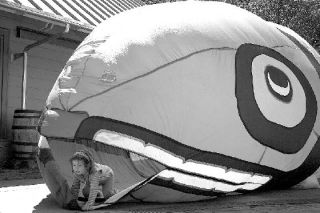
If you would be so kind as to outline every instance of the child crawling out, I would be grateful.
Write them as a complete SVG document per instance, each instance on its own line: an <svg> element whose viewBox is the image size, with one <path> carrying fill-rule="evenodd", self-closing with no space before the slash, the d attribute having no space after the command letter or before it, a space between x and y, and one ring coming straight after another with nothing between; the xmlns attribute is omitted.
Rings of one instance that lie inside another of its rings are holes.
<svg viewBox="0 0 320 213"><path fill-rule="evenodd" d="M73 198L78 201L78 203L82 210L92 210L95 202L103 202L108 198L116 193L115 189L113 187L113 176L114 178L113 170L109 167L105 165L99 164L94 161L91 153L85 150L81 150L74 153L74 154L70 159L71 167L72 165L73 181L71 191Z"/></svg>

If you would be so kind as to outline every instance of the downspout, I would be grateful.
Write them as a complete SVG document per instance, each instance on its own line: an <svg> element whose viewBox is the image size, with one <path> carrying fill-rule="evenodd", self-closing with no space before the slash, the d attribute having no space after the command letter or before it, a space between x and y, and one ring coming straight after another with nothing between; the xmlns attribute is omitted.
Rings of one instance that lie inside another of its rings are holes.
<svg viewBox="0 0 320 213"><path fill-rule="evenodd" d="M26 109L26 100L27 80L27 70L28 56L27 52L33 48L40 45L45 43L56 39L69 32L70 26L69 24L66 24L65 29L64 31L45 38L36 42L26 46L23 51L22 53L15 53L13 56L13 61L18 59L21 57L23 57L23 68L22 83L22 87L21 94L22 92L21 99L21 109Z"/></svg>

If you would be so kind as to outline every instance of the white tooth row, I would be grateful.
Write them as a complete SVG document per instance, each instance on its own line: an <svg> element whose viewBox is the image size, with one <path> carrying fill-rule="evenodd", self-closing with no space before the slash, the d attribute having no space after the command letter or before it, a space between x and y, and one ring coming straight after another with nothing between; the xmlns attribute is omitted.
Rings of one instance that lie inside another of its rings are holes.
<svg viewBox="0 0 320 213"><path fill-rule="evenodd" d="M142 141L138 139L125 135L115 132L102 129L95 134L93 139L104 143L110 145L120 148L125 149L149 158L169 167L186 172L187 173L191 173L203 176L227 181L232 182L236 184L246 183L259 184L261 185L267 183L271 178L268 176L257 174L252 174L240 171L229 169L222 168L215 165L204 164L202 163L189 160L185 161L180 157L173 154L167 151L153 145L147 145Z"/></svg>
<svg viewBox="0 0 320 213"><path fill-rule="evenodd" d="M181 173L176 171L166 170L159 172L158 177L159 177L163 179L170 180L181 185L186 185L193 188L209 190L212 191L212 190L216 191L227 192L234 192L234 191L242 189L247 190L252 190L256 189L261 186L261 184L247 183L242 184L238 185L232 185L207 179L199 177Z"/></svg>

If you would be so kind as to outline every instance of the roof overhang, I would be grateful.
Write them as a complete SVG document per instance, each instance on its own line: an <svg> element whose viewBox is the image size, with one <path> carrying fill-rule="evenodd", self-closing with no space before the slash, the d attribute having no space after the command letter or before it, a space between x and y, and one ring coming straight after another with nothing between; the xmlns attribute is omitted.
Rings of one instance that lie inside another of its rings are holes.
<svg viewBox="0 0 320 213"><path fill-rule="evenodd" d="M87 33L91 32L97 24L111 16L120 12L136 7L143 6L143 2L139 0L111 0L103 1L99 0L91 1L91 4L87 3L83 3L83 1L75 0L71 1L71 0L66 1L58 0L50 1L50 3L46 1L36 0L0 0L0 11L8 12L13 14L30 18L57 25L64 26L69 23L71 29Z"/></svg>
<svg viewBox="0 0 320 213"><path fill-rule="evenodd" d="M65 26L66 24L70 24L71 25L73 29L87 33L91 32L95 26L94 26L84 23L79 22L65 17L59 16L46 12L42 11L22 5L16 3L4 1L5 0L0 0L0 10L4 11L18 15L42 21L52 23L56 25Z"/></svg>

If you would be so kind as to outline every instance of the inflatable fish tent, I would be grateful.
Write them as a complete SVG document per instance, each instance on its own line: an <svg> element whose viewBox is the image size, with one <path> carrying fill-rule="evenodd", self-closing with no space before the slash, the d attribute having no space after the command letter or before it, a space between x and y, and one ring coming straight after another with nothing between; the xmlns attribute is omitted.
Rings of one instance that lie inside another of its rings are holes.
<svg viewBox="0 0 320 213"><path fill-rule="evenodd" d="M79 46L66 64L49 95L39 126L40 138L39 144L38 163L43 177L54 198L64 207L71 200L72 169L69 160L75 151L84 150L91 152L96 162L107 165L114 170L114 186L118 192L96 208L118 202L140 201L151 202L184 202L211 199L218 196L260 190L286 188L296 185L314 173L320 165L320 124L318 111L320 96L319 66L320 58L316 51L301 37L288 28L268 22L247 11L226 3L190 1L145 6L121 13L100 24Z"/></svg>

